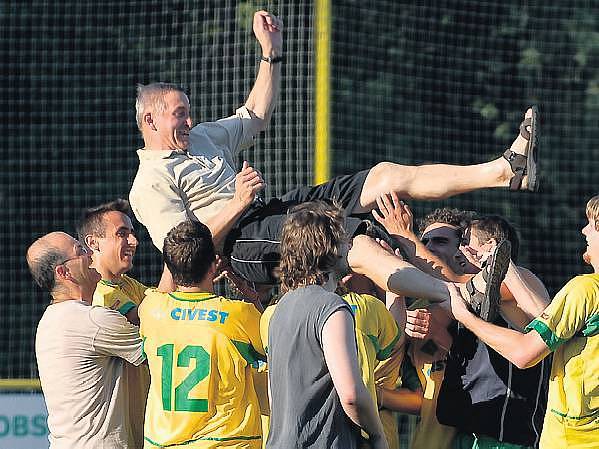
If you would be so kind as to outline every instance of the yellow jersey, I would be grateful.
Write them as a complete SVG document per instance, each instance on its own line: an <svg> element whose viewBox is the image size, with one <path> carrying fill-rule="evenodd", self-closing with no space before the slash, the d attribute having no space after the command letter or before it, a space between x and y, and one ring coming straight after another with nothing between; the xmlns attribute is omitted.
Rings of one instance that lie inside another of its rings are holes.
<svg viewBox="0 0 599 449"><path fill-rule="evenodd" d="M547 408L540 443L544 449L563 448L585 448L598 447L599 443L599 273L574 277L558 293L543 313L527 326L527 331L535 329L553 353Z"/></svg>
<svg viewBox="0 0 599 449"><path fill-rule="evenodd" d="M375 382L376 386L388 389L395 389L401 385L401 366L404 359L406 347L406 340L404 339L400 344L396 344L389 358L378 363L374 371ZM389 449L400 449L399 434L397 419L397 412L384 408L379 410L379 414Z"/></svg>
<svg viewBox="0 0 599 449"><path fill-rule="evenodd" d="M118 310L122 315L126 315L132 309L140 304L144 298L145 292L148 287L132 278L125 275L121 275L119 280L115 282L104 280L99 281L94 292L92 304Z"/></svg>
<svg viewBox="0 0 599 449"><path fill-rule="evenodd" d="M140 448L143 444L143 429L146 403L150 382L150 376L148 366L144 364L137 366L127 363L123 367L123 380L128 385L129 439L132 443L132 447ZM94 293L92 304L118 310L122 315L126 315L129 311L140 304L145 296L147 286L128 276L122 274L117 282L113 282L106 280L99 280Z"/></svg>
<svg viewBox="0 0 599 449"><path fill-rule="evenodd" d="M147 448L166 446L170 448L212 448L223 447L260 449L261 443L260 406L253 382L252 369L258 367L259 360L265 360L259 329L260 313L252 304L226 298L205 292L184 292L162 293L150 290L139 309L141 326L140 331L152 378L146 411L144 440Z"/></svg>
<svg viewBox="0 0 599 449"><path fill-rule="evenodd" d="M426 449L430 448L443 449L451 449L454 436L456 432L456 428L440 424L437 419L436 412L438 396L444 377L446 362L446 352L435 343L433 339L421 340L412 339L408 349L408 354L416 370L423 389L423 396L420 419L414 432L411 449ZM408 309L413 310L431 307L430 302L425 300L417 300ZM446 318L449 324L451 318Z"/></svg>
<svg viewBox="0 0 599 449"><path fill-rule="evenodd" d="M379 361L388 359L401 335L396 324L395 320L382 301L375 297L370 295L350 292L342 297L350 306L355 318L356 338L358 353L358 360L361 370L363 380L373 399L375 404L377 403L374 371Z"/></svg>

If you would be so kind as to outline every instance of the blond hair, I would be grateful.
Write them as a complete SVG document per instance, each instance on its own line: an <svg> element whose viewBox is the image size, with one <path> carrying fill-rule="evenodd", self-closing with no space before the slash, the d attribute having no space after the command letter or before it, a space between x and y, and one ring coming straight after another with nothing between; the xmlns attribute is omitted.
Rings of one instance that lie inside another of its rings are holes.
<svg viewBox="0 0 599 449"><path fill-rule="evenodd" d="M595 195L587 202L586 209L586 214L589 221L593 221L597 230L599 230L599 195Z"/></svg>

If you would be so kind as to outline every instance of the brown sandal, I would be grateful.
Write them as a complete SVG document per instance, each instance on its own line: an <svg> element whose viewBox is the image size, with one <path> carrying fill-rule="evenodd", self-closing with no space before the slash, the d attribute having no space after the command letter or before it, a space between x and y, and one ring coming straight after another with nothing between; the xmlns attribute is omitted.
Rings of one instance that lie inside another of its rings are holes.
<svg viewBox="0 0 599 449"><path fill-rule="evenodd" d="M521 190L538 191L537 165L538 153L538 110L536 106L532 106L532 116L523 120L520 126L520 135L529 142L526 146L524 155L515 152L509 149L504 152L503 157L509 162L514 175L510 181L510 190ZM526 183L523 182L526 176Z"/></svg>
<svg viewBox="0 0 599 449"><path fill-rule="evenodd" d="M500 288L507 271L511 255L511 245L509 241L503 240L497 245L481 271L480 274L485 282L485 292L479 291L474 285L472 278L466 284L466 288L469 298L465 298L472 312L487 322L493 322L498 315L499 311L501 297L500 292Z"/></svg>

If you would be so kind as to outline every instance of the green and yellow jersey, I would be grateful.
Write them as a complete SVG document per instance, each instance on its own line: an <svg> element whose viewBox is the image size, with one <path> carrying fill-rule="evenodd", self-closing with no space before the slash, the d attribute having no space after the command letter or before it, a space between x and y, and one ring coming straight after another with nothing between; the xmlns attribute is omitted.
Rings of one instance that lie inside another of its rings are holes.
<svg viewBox="0 0 599 449"><path fill-rule="evenodd" d="M145 291L148 287L134 279L125 275L121 275L118 282L114 282L102 279L98 283L94 292L92 304L118 310L122 315L126 315L132 309L141 303L145 295Z"/></svg>
<svg viewBox="0 0 599 449"><path fill-rule="evenodd" d="M374 377L374 370L379 361L389 358L395 345L399 339L400 335L396 322L382 301L372 296L363 294L350 293L342 297L350 306L355 318L355 322L358 358L363 380L376 404L376 391ZM260 326L262 341L268 342L268 325L277 305L273 305L266 308L262 315Z"/></svg>
<svg viewBox="0 0 599 449"><path fill-rule="evenodd" d="M144 364L137 366L127 363L123 370L123 381L128 385L129 421L129 440L134 442L134 447L141 447L143 443L143 429L146 403L150 382L149 368ZM147 286L128 276L122 274L117 283L106 280L100 280L97 285L93 297L92 304L118 310L122 315L126 315L132 309L140 304L144 298Z"/></svg>
<svg viewBox="0 0 599 449"><path fill-rule="evenodd" d="M376 392L374 371L379 361L388 359L391 355L393 350L401 335L396 324L395 320L382 301L375 297L370 295L350 292L342 297L350 306L355 318L356 338L358 353L358 360L361 370L363 380L376 405Z"/></svg>
<svg viewBox="0 0 599 449"><path fill-rule="evenodd" d="M377 387L381 387L387 389L395 389L401 385L401 379L400 375L402 363L404 359L406 348L406 341L405 339L400 343L396 344L388 359L379 362L376 366L374 373L375 383ZM400 449L397 416L395 411L384 408L379 410L379 414L389 449Z"/></svg>
<svg viewBox="0 0 599 449"><path fill-rule="evenodd" d="M440 449L450 449L456 432L456 428L440 424L436 415L437 402L446 367L446 351L433 341L434 338L423 340L411 339L407 352L417 373L422 386L423 396L419 422L414 433L411 449L426 449L434 447ZM413 310L432 307L432 303L427 300L418 299L408 309ZM452 320L447 316L447 326Z"/></svg>
<svg viewBox="0 0 599 449"><path fill-rule="evenodd" d="M232 300L209 293L176 292L168 294L150 290L139 309L141 325L140 331L152 378L146 411L144 440L146 448L166 447L197 448L231 447L236 448L261 448L260 407L253 382L252 367L257 368L259 360L265 360L259 329L260 313L252 304Z"/></svg>
<svg viewBox="0 0 599 449"><path fill-rule="evenodd" d="M561 448L584 448L597 447L599 439L599 274L578 276L567 283L558 293L544 312L527 326L527 331L535 329L553 353L553 357L546 414L540 444L544 449Z"/></svg>

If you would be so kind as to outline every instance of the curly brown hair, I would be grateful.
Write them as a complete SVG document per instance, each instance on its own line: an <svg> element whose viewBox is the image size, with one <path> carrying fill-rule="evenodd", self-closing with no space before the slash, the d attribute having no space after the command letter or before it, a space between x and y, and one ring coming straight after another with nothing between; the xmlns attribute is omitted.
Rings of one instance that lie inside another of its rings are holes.
<svg viewBox="0 0 599 449"><path fill-rule="evenodd" d="M348 237L344 228L344 217L341 209L337 205L321 201L315 201L302 204L291 209L282 229L280 250L281 258L277 273L281 283L281 290L285 292L309 285L323 285L328 279L328 275L339 262L343 244L348 242Z"/></svg>

